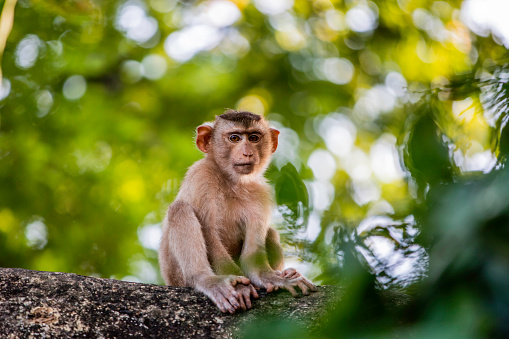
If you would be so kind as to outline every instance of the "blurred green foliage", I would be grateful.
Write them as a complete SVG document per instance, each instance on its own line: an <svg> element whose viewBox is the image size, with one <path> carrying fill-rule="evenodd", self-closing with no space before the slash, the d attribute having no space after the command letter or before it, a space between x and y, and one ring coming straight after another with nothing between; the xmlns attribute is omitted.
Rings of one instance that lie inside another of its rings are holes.
<svg viewBox="0 0 509 339"><path fill-rule="evenodd" d="M415 336L420 337L503 337L509 330L509 236L509 177L507 173L509 92L508 39L498 27L503 9L473 1L387 0L374 2L365 0L262 0L202 1L146 0L107 1L95 0L18 0L13 25L2 58L3 79L0 86L0 266L59 271L156 283L160 283L156 253L162 215L176 194L186 168L202 156L192 142L195 127L231 106L266 115L281 132L279 147L267 176L273 185L278 206L273 219L282 236L289 261L319 283L345 285L345 297L316 336L323 337ZM304 336L303 331L285 320L258 328L266 338L289 332ZM413 301L394 308L379 292L410 293Z"/></svg>

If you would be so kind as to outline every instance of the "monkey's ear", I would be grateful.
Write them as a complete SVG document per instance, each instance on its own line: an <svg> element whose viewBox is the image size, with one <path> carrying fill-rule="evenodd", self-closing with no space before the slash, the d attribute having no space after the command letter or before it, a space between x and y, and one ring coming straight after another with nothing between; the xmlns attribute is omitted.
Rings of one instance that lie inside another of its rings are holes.
<svg viewBox="0 0 509 339"><path fill-rule="evenodd" d="M273 154L276 150L278 145L278 137L280 133L281 132L274 128L270 128L270 132L272 141L272 152Z"/></svg>
<svg viewBox="0 0 509 339"><path fill-rule="evenodd" d="M209 147L212 134L212 127L208 125L202 125L198 127L197 128L196 144L199 150L205 153L209 152Z"/></svg>

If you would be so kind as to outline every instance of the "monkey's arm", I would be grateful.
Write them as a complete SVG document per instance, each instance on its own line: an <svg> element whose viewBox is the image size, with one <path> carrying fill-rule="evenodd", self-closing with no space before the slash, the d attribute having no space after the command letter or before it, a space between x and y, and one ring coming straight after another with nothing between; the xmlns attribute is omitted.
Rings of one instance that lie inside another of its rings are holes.
<svg viewBox="0 0 509 339"><path fill-rule="evenodd" d="M207 256L206 245L201 225L190 204L182 201L175 201L168 210L163 231L163 241L161 245L160 259L161 269L167 283L172 283L174 275L181 275L183 280L182 285L191 286L205 294L224 312L233 313L245 304L239 301L243 296L236 291L234 286L241 284L249 284L249 280L243 276L233 275L216 275L210 266Z"/></svg>

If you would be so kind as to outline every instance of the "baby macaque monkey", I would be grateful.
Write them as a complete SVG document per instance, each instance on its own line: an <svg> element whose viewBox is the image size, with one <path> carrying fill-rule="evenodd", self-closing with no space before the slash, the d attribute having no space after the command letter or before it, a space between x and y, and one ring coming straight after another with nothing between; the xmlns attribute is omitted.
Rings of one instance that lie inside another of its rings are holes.
<svg viewBox="0 0 509 339"><path fill-rule="evenodd" d="M196 146L207 155L189 168L175 201L170 205L163 223L163 232L159 254L160 268L166 284L174 286L190 286L208 296L222 312L233 313L237 310L251 308L251 297L258 298L256 288L264 288L269 292L279 288L287 289L293 296L297 296L296 286L306 295L317 289L313 284L294 269L283 270L283 254L277 231L269 225L272 206L272 192L263 175L270 161L270 156L277 148L279 131L270 127L263 117L244 111L227 110L224 114L217 116L213 123L208 123L197 127Z"/></svg>

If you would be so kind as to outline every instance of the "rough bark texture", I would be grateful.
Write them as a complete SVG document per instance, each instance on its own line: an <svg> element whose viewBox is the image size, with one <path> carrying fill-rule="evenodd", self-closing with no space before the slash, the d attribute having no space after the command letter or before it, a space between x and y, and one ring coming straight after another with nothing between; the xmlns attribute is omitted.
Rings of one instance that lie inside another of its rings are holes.
<svg viewBox="0 0 509 339"><path fill-rule="evenodd" d="M203 295L188 288L181 288L144 284L97 278L65 273L43 272L9 268L0 268L0 338L69 338L73 337L112 338L134 337L183 338L203 337L210 338L235 338L242 326L256 318L278 315L290 319L299 319L311 330L319 325L327 304L339 297L341 292L338 288L327 286L319 287L319 291L308 296L293 299L288 292L267 294L261 293L260 299L254 301L253 309L233 315L223 314Z"/></svg>

